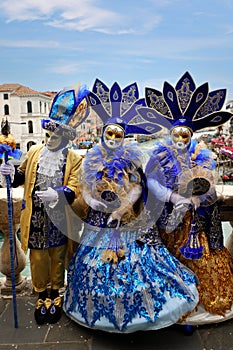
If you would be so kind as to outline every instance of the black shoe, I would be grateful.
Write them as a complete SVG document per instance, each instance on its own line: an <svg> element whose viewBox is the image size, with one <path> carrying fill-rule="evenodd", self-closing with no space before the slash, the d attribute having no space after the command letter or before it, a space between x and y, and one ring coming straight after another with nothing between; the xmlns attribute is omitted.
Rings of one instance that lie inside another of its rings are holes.
<svg viewBox="0 0 233 350"><path fill-rule="evenodd" d="M60 319L62 314L62 300L60 296L59 296L52 300L51 301L51 305L48 312L48 322L51 324L57 323Z"/></svg>
<svg viewBox="0 0 233 350"><path fill-rule="evenodd" d="M35 319L38 325L41 325L47 322L48 320L48 310L47 310L45 301L41 299L38 299L36 303L36 308L34 314Z"/></svg>

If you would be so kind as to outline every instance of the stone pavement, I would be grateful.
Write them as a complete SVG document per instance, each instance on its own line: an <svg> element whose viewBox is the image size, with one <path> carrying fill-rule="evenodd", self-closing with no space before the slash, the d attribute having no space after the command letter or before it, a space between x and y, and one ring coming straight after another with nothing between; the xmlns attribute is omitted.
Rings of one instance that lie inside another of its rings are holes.
<svg viewBox="0 0 233 350"><path fill-rule="evenodd" d="M0 302L0 350L32 350L36 349L55 350L139 350L233 350L233 319L221 323L205 326L199 326L192 335L186 335L184 326L176 325L156 331L139 332L128 334L111 334L99 331L91 330L80 326L68 318L64 313L59 323L52 325L46 324L39 327L34 320L34 307L37 296L31 292L31 285L29 279L24 290L17 294L17 308L18 328L15 327L12 298L12 295L1 295Z"/></svg>

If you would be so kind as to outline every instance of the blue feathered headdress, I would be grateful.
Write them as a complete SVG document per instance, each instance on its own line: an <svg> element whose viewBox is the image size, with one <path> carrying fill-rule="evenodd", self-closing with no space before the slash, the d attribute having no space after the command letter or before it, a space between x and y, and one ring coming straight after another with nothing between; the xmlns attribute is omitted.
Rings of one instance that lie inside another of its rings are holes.
<svg viewBox="0 0 233 350"><path fill-rule="evenodd" d="M87 97L89 90L83 85L77 84L77 86L70 88L64 89L55 95L50 111L49 116L50 119L46 119L42 120L42 128L60 134L64 137L70 140L75 139L76 135L76 127L82 123L85 120L89 113L88 101Z"/></svg>
<svg viewBox="0 0 233 350"><path fill-rule="evenodd" d="M148 108L144 107L139 110L139 114L146 120L166 127L170 130L176 126L186 126L193 132L209 127L215 127L223 124L229 120L232 116L232 113L224 111L220 111L225 101L226 95L226 89L221 89L209 92L208 82L203 84L197 88L193 79L187 71L179 80L176 85L175 88L167 82L165 80L162 92L152 88L145 88L145 97Z"/></svg>
<svg viewBox="0 0 233 350"><path fill-rule="evenodd" d="M104 126L108 124L116 124L122 127L126 134L152 134L160 130L160 126L142 119L138 112L138 108L146 106L145 98L139 98L139 92L137 84L133 83L127 86L122 90L117 82L115 82L110 89L100 80L97 78L89 95L90 104L94 110L103 122Z"/></svg>

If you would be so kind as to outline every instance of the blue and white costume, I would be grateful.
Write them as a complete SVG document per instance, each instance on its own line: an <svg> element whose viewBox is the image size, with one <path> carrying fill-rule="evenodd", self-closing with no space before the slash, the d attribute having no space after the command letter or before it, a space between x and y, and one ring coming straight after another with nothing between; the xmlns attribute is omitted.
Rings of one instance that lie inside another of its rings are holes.
<svg viewBox="0 0 233 350"><path fill-rule="evenodd" d="M109 118L105 123L101 145L97 145L87 153L81 166L80 182L83 204L83 212L84 228L79 246L69 265L63 309L70 318L81 325L91 328L116 333L128 333L143 330L154 330L169 326L177 322L188 314L194 309L198 302L197 280L194 274L174 257L169 252L161 241L157 229L151 226L150 216L145 207L147 196L147 188L141 164L141 153L136 146L123 145L123 139L115 141L122 131L127 132L129 124L123 126L123 117L120 123L118 118ZM120 103L124 94L120 91L119 86L115 83L107 96L121 95ZM98 87L108 92L105 85L98 80ZM98 110L100 116L107 112Z"/></svg>

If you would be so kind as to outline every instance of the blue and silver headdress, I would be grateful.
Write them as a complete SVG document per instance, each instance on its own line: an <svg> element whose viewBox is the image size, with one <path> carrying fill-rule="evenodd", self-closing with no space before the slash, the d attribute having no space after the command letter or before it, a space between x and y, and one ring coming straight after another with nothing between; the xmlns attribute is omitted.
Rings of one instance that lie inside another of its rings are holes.
<svg viewBox="0 0 233 350"><path fill-rule="evenodd" d="M160 130L160 126L142 119L138 112L138 108L146 106L145 98L139 98L139 92L137 84L133 83L127 86L122 90L117 82L115 82L110 89L100 80L96 79L92 90L89 94L90 105L103 122L104 125L111 124L116 124L122 127L126 134L152 134Z"/></svg>
<svg viewBox="0 0 233 350"><path fill-rule="evenodd" d="M226 89L221 89L209 92L209 87L207 82L196 88L193 78L187 71L179 80L175 87L165 81L162 92L152 88L145 88L145 94L146 102L148 107L142 107L138 112L144 119L166 127L169 131L176 127L188 127L191 133L201 130L208 127L216 127L225 123L232 117L231 113L221 110L224 104L226 95ZM183 168L181 163L180 174L177 174L177 184L180 194L187 197L195 196L199 196L201 201L202 205L210 205L216 198L213 186L212 161L207 152L203 152L196 146L192 161L197 163L194 167L190 163L190 169L188 166ZM190 233L187 241L180 249L183 256L188 259L197 259L201 257L203 248L200 243L198 237L198 231L195 220L192 220ZM162 174L164 169L162 167Z"/></svg>
<svg viewBox="0 0 233 350"><path fill-rule="evenodd" d="M89 91L86 86L78 84L76 87L64 89L55 95L50 111L49 116L50 119L46 119L42 120L42 128L60 134L65 138L69 140L75 139L76 135L76 127L82 123L85 120L89 113L88 102L87 96Z"/></svg>
<svg viewBox="0 0 233 350"><path fill-rule="evenodd" d="M223 124L229 120L232 116L232 113L221 110L225 101L226 95L226 89L221 89L209 92L209 88L207 82L196 88L195 82L189 73L187 71L179 80L174 88L172 85L165 81L162 92L152 88L145 88L145 97L148 108L146 107L139 110L140 115L149 122L153 122L171 129L177 126L185 126L189 128L192 133L208 127L215 127ZM161 119L161 117L166 120L166 122Z"/></svg>

